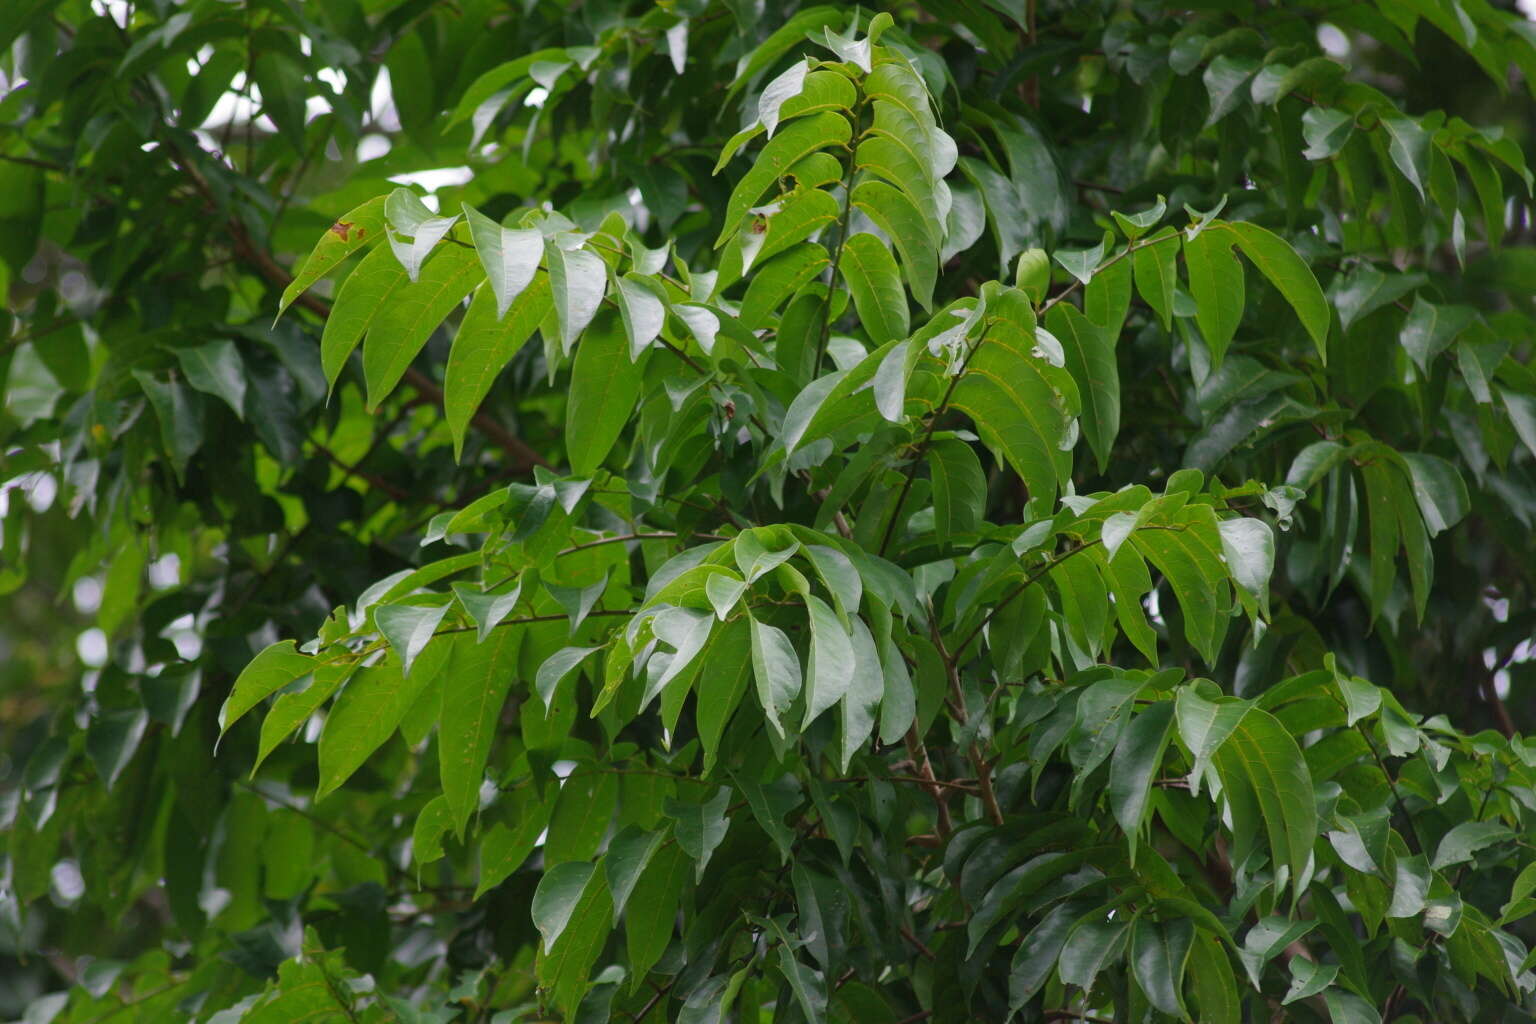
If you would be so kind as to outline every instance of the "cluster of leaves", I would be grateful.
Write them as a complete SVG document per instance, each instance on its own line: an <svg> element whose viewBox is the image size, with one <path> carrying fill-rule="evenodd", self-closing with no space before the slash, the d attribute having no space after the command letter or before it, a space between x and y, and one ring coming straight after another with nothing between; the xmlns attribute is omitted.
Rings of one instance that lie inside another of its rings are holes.
<svg viewBox="0 0 1536 1024"><path fill-rule="evenodd" d="M1 259L14 300L3 353L6 506L0 581L25 628L1 632L30 705L0 724L16 736L1 778L0 954L13 955L28 1020L716 1020L1512 1020L1536 1007L1535 755L1500 696L1531 654L1536 393L1525 224L1533 178L1514 139L1441 112L1412 116L1391 94L1404 66L1480 67L1498 88L1536 71L1536 31L1480 0L1304 6L946 2L872 15L831 5L774 14L740 3L524 5L335 0L313 5L154 2L97 13L81 0L28 0L0 14L0 112L20 130L0 147ZM390 178L467 159L468 182L427 196ZM74 651L82 624L108 651L81 676ZM264 116L208 127L221 95ZM381 52L395 98L381 111L370 61ZM27 611L60 594L87 620ZM291 277L272 254L305 251Z"/></svg>

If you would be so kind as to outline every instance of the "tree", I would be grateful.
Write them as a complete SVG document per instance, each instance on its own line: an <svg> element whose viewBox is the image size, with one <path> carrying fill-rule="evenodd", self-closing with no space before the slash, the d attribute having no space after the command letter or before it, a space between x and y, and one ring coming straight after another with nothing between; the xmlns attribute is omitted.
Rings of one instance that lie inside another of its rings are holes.
<svg viewBox="0 0 1536 1024"><path fill-rule="evenodd" d="M934 2L881 9L716 3L21 1L0 10L0 277L10 297L3 324L0 800L0 1012L34 1021L600 1021L1520 1020L1534 1010L1536 755L1527 743L1536 503L1530 174L1520 147L1536 79L1536 29L1486 0L1354 4Z"/></svg>

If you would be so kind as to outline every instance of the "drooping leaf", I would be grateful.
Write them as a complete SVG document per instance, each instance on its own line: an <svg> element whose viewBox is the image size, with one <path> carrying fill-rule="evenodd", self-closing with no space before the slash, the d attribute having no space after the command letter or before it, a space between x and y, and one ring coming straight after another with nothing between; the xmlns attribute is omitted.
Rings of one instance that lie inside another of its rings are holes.
<svg viewBox="0 0 1536 1024"><path fill-rule="evenodd" d="M497 376L550 312L552 300L548 277L540 275L518 295L507 316L494 316L496 299L493 291L483 285L475 294L455 336L448 358L444 386L444 411L454 441L456 458L461 455L469 424L490 390Z"/></svg>
<svg viewBox="0 0 1536 1024"><path fill-rule="evenodd" d="M502 320L516 299L533 280L544 253L542 234L534 229L507 229L465 203L464 213L476 251L496 301L496 320Z"/></svg>
<svg viewBox="0 0 1536 1024"><path fill-rule="evenodd" d="M433 332L483 277L483 271L472 250L449 245L427 263L418 279L393 289L371 323L363 343L363 364L370 408L375 408L394 388Z"/></svg>
<svg viewBox="0 0 1536 1024"><path fill-rule="evenodd" d="M633 412L641 387L643 370L629 359L627 339L619 318L608 313L595 321L578 346L572 372L566 419L566 444L573 474L589 477L609 454Z"/></svg>
<svg viewBox="0 0 1536 1024"><path fill-rule="evenodd" d="M910 327L906 295L901 283L895 261L882 243L873 235L862 232L849 237L841 251L838 267L852 294L861 324L876 346L906 336Z"/></svg>

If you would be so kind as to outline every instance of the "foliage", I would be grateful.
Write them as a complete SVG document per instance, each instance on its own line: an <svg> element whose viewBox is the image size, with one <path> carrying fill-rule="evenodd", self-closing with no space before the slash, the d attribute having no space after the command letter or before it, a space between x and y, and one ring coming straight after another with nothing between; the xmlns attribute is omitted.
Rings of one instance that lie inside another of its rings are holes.
<svg viewBox="0 0 1536 1024"><path fill-rule="evenodd" d="M116 2L22 0L0 9L0 278L4 284L3 732L0 1009L31 1021L411 1021L1516 1020L1535 1011L1536 753L1500 692L1529 685L1536 454L1529 170L1515 136L1536 68L1536 29L1486 0L1267 5L943 0L881 11L688 0L662 4L391 0Z"/></svg>

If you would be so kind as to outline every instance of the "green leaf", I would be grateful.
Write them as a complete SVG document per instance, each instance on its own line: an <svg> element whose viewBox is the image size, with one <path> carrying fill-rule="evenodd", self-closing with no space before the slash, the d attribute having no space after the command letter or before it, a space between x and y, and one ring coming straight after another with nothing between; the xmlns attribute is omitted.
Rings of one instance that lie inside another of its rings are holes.
<svg viewBox="0 0 1536 1024"><path fill-rule="evenodd" d="M906 294L900 281L896 264L890 253L874 235L860 232L847 239L841 251L838 268L851 291L860 322L873 343L878 346L906 336L910 328Z"/></svg>
<svg viewBox="0 0 1536 1024"><path fill-rule="evenodd" d="M1135 241L1158 224L1167 213L1167 204L1164 196L1159 195L1156 204L1150 209L1131 215L1123 214L1118 211L1112 211L1113 219L1130 241Z"/></svg>
<svg viewBox="0 0 1536 1024"><path fill-rule="evenodd" d="M491 825L479 844L479 884L475 888L476 901L504 881L527 860L550 818L550 809L529 790L510 798L517 803L520 814L515 815L516 827L512 830L500 822Z"/></svg>
<svg viewBox="0 0 1536 1024"><path fill-rule="evenodd" d="M1107 793L1111 812L1130 841L1133 863L1135 847L1147 814L1152 785L1161 771L1164 754L1171 737L1175 705L1170 701L1163 701L1151 705L1133 717L1120 735L1111 762Z"/></svg>
<svg viewBox="0 0 1536 1024"><path fill-rule="evenodd" d="M1243 517L1218 521L1218 527L1224 559L1234 581L1256 599L1267 615L1268 601L1268 583L1274 567L1275 555L1275 544L1273 532L1267 523L1257 518Z"/></svg>
<svg viewBox="0 0 1536 1024"><path fill-rule="evenodd" d="M852 633L853 671L839 706L841 713L840 771L846 773L853 756L874 732L879 707L885 688L880 657L875 641L868 627L860 617L851 616Z"/></svg>
<svg viewBox="0 0 1536 1024"><path fill-rule="evenodd" d="M781 720L787 713L799 695L803 684L799 659L787 635L776 627L761 622L755 617L750 617L752 662L756 691L769 726L782 738L784 730Z"/></svg>
<svg viewBox="0 0 1536 1024"><path fill-rule="evenodd" d="M926 310L932 309L932 295L937 275L936 242L929 228L929 222L905 193L880 180L869 179L856 186L851 194L850 201L867 215L894 243L901 258L902 268L915 300Z"/></svg>
<svg viewBox="0 0 1536 1024"><path fill-rule="evenodd" d="M666 814L674 820L674 833L678 845L696 864L696 879L702 879L704 871L714 851L724 839L730 824L726 812L730 799L730 789L722 785L708 800L696 803L671 800L666 801Z"/></svg>
<svg viewBox="0 0 1536 1024"><path fill-rule="evenodd" d="M1398 115L1384 115L1379 120L1389 135L1388 151L1393 163L1415 189L1423 201L1425 194L1425 184L1429 177L1430 150L1431 136L1417 122L1410 118Z"/></svg>
<svg viewBox="0 0 1536 1024"><path fill-rule="evenodd" d="M218 713L218 722L221 735L246 713L267 697L316 669L317 659L298 652L292 639L270 643L250 661L241 672Z"/></svg>
<svg viewBox="0 0 1536 1024"><path fill-rule="evenodd" d="M1232 252L1233 238L1231 233L1208 228L1183 241L1183 249L1191 293L1196 305L1196 320L1211 354L1212 369L1218 368L1242 317L1245 300L1242 268Z"/></svg>
<svg viewBox="0 0 1536 1024"><path fill-rule="evenodd" d="M630 418L640 393L643 376L642 367L630 362L626 337L618 318L610 312L594 322L583 338L574 359L566 411L566 445L572 473L580 478L590 476L606 459Z"/></svg>
<svg viewBox="0 0 1536 1024"><path fill-rule="evenodd" d="M85 734L85 748L106 788L110 790L136 753L149 723L149 715L142 709L124 708L96 713Z"/></svg>
<svg viewBox="0 0 1536 1024"><path fill-rule="evenodd" d="M544 253L542 233L532 229L510 229L502 226L465 203L463 209L473 242L490 287L496 298L496 320L503 318L514 301L533 280Z"/></svg>
<svg viewBox="0 0 1536 1024"><path fill-rule="evenodd" d="M1146 524L1131 534L1129 543L1165 575L1184 615L1185 632L1189 641L1208 663L1215 660L1221 633L1225 628L1228 571L1222 560L1222 546L1218 526L1209 506L1192 506L1171 517L1164 529L1148 529Z"/></svg>
<svg viewBox="0 0 1536 1024"><path fill-rule="evenodd" d="M1165 331L1171 330L1175 289L1177 282L1176 261L1180 248L1177 231L1172 228L1164 228L1138 247L1131 257L1136 288L1141 297L1156 313Z"/></svg>
<svg viewBox="0 0 1536 1024"><path fill-rule="evenodd" d="M726 101L755 76L779 60L788 50L804 41L806 34L826 26L843 22L847 18L844 9L831 5L820 5L798 11L746 56L739 65L736 76L726 94Z"/></svg>
<svg viewBox="0 0 1536 1024"><path fill-rule="evenodd" d="M1476 310L1467 306L1439 306L1426 302L1421 295L1416 295L1413 306L1404 323L1399 337L1403 346L1423 373L1428 374L1429 363L1442 352L1467 328L1478 318Z"/></svg>
<svg viewBox="0 0 1536 1024"><path fill-rule="evenodd" d="M1060 903L1051 909L1049 913L1025 935L1012 959L1009 976L1009 1007L1017 1011L1035 997L1049 978L1082 908L1071 903Z"/></svg>
<svg viewBox="0 0 1536 1024"><path fill-rule="evenodd" d="M656 853L636 884L627 903L625 917L626 949L632 976L638 984L665 952L674 931L676 912L682 897L688 888L689 872L692 862L678 843L663 845Z"/></svg>
<svg viewBox="0 0 1536 1024"><path fill-rule="evenodd" d="M1239 106L1246 98L1246 87L1258 68L1257 60L1247 57L1235 57L1223 54L1211 61L1202 77L1210 96L1210 107L1206 122L1207 127L1219 121Z"/></svg>
<svg viewBox="0 0 1536 1024"><path fill-rule="evenodd" d="M375 243L383 236L386 196L378 196L359 205L340 217L327 229L283 292L277 313L278 318L296 298L318 281L336 269L350 255L362 246Z"/></svg>
<svg viewBox="0 0 1536 1024"><path fill-rule="evenodd" d="M646 868L667 837L665 831L645 831L632 825L619 832L610 843L602 861L613 905L613 923L617 925L628 899Z"/></svg>
<svg viewBox="0 0 1536 1024"><path fill-rule="evenodd" d="M433 638L437 627L448 610L448 605L440 604L435 606L393 605L378 608L374 614L379 629L401 661L403 674L409 675L411 666Z"/></svg>
<svg viewBox="0 0 1536 1024"><path fill-rule="evenodd" d="M1426 528L1432 536L1443 532L1463 519L1470 510L1470 502L1465 485L1455 467L1444 459L1424 453L1404 452L1401 457L1407 469L1413 493Z"/></svg>
<svg viewBox="0 0 1536 1024"><path fill-rule="evenodd" d="M1101 473L1105 469L1120 426L1120 384L1115 354L1117 331L1096 325L1071 305L1059 302L1047 315L1047 327L1062 346L1067 370L1072 374L1082 401L1081 425L1083 434L1096 457Z"/></svg>
<svg viewBox="0 0 1536 1024"><path fill-rule="evenodd" d="M816 595L805 595L811 633L810 655L806 681L806 710L801 726L802 732L818 716L841 700L848 691L855 669L855 657L850 636L831 608Z"/></svg>
<svg viewBox="0 0 1536 1024"><path fill-rule="evenodd" d="M820 1024L825 1018L826 997L824 984L816 973L798 961L788 945L779 945L779 962L780 968L806 1020L813 1024Z"/></svg>
<svg viewBox="0 0 1536 1024"><path fill-rule="evenodd" d="M545 950L550 950L569 924L583 893L594 874L594 866L589 863L568 861L554 866L544 872L534 893L531 909L532 919L541 936Z"/></svg>
<svg viewBox="0 0 1536 1024"><path fill-rule="evenodd" d="M542 662L536 674L535 687L547 709L551 709L555 693L561 683L585 661L588 656L603 648L599 647L564 647L552 654Z"/></svg>
<svg viewBox="0 0 1536 1024"><path fill-rule="evenodd" d="M1495 822L1464 821L1452 827L1442 838L1436 849L1431 867L1437 871L1451 865L1470 861L1476 852L1487 847L1507 842L1514 834L1508 827Z"/></svg>
<svg viewBox="0 0 1536 1024"><path fill-rule="evenodd" d="M936 538L942 545L955 535L971 533L976 530L985 513L987 494L987 481L979 460L969 444L958 440L940 439L929 446L927 458L933 485L935 513L934 522Z"/></svg>
<svg viewBox="0 0 1536 1024"><path fill-rule="evenodd" d="M1023 292L1007 288L988 301L987 316L991 323L977 345L952 395L951 405L968 414L985 444L1001 454L1025 482L1031 498L1038 498L1049 508L1071 463L1063 447L1071 438L1071 422L1078 409L1078 395L1072 377L1038 352L1034 315Z"/></svg>
<svg viewBox="0 0 1536 1024"><path fill-rule="evenodd" d="M724 622L736 606L747 589L747 582L727 572L708 575L705 581L705 589L706 595L719 620Z"/></svg>
<svg viewBox="0 0 1536 1024"><path fill-rule="evenodd" d="M326 379L332 388L352 351L391 296L406 283L405 271L387 247L378 247L363 258L342 284L323 330L321 345L321 360Z"/></svg>
<svg viewBox="0 0 1536 1024"><path fill-rule="evenodd" d="M728 201L721 231L714 244L717 249L734 233L750 208L757 204L766 190L800 159L813 152L832 146L846 145L851 140L852 130L846 117L830 111L824 111L802 119L798 119L781 131L762 148L750 170L736 185Z"/></svg>
<svg viewBox="0 0 1536 1024"><path fill-rule="evenodd" d="M704 751L704 765L706 773L713 768L725 727L745 692L752 665L749 627L745 617L738 617L723 626L715 635L705 655L707 660L697 682L695 715L700 741ZM711 581L725 577L711 576Z"/></svg>
<svg viewBox="0 0 1536 1024"><path fill-rule="evenodd" d="M781 200L776 211L767 214L766 227L762 235L761 246L756 256L757 265L805 240L835 222L842 211L838 202L828 191L814 187L804 187L799 191ZM825 154L814 154L808 161L823 157L836 165L836 161ZM796 165L790 172L798 171L802 165Z"/></svg>
<svg viewBox="0 0 1536 1024"><path fill-rule="evenodd" d="M1381 1024L1380 1014L1365 999L1336 987L1325 989L1323 994L1331 1020L1336 1024Z"/></svg>
<svg viewBox="0 0 1536 1024"><path fill-rule="evenodd" d="M1330 986L1339 974L1340 968L1337 964L1319 964L1303 956L1296 956L1291 958L1288 965L1292 976L1291 984L1282 1000L1282 1005L1287 1005L1298 1000L1311 998Z"/></svg>
<svg viewBox="0 0 1536 1024"><path fill-rule="evenodd" d="M619 797L618 776L598 765L587 764L573 770L561 785L552 810L543 849L545 866L566 862L587 862L596 855L608 831Z"/></svg>
<svg viewBox="0 0 1536 1024"><path fill-rule="evenodd" d="M539 965L539 978L547 988L551 989L565 1019L574 1019L575 1011L589 987L589 977L610 930L611 900L602 872L590 871L590 875L558 939L549 944Z"/></svg>
<svg viewBox="0 0 1536 1024"><path fill-rule="evenodd" d="M795 294L800 287L817 277L831 262L831 257L822 245L812 242L804 242L774 257L762 265L753 275L740 305L739 320L748 330L755 330L765 325L770 315L779 304Z"/></svg>
<svg viewBox="0 0 1536 1024"><path fill-rule="evenodd" d="M200 391L222 399L240 419L244 420L244 403L247 385L246 370L234 343L227 340L215 340L196 347L175 349L175 353L188 382Z"/></svg>
<svg viewBox="0 0 1536 1024"><path fill-rule="evenodd" d="M1309 266L1282 238L1257 225L1244 222L1231 222L1220 225L1237 236L1238 245L1249 259L1289 302L1313 340L1323 363L1327 362L1327 341L1331 319L1330 307Z"/></svg>
<svg viewBox="0 0 1536 1024"><path fill-rule="evenodd" d="M1193 761L1189 775L1192 793L1197 795L1209 761L1244 717L1251 705L1247 702L1234 698L1208 700L1197 693L1193 687L1186 687L1179 690L1175 703L1175 710L1180 738L1192 756Z"/></svg>
<svg viewBox="0 0 1536 1024"><path fill-rule="evenodd" d="M1232 810L1235 863L1242 863L1260 835L1267 836L1272 862L1279 868L1288 868L1291 886L1299 898L1312 873L1312 845L1318 834L1316 807L1311 776L1304 758L1289 732L1270 713L1251 707L1214 755L1213 762L1223 782L1225 796Z"/></svg>
<svg viewBox="0 0 1536 1024"><path fill-rule="evenodd" d="M1058 971L1063 984L1076 985L1086 992L1091 991L1095 980L1101 971L1120 959L1124 951L1130 926L1124 920L1097 920L1089 919L1078 924L1068 937L1060 953Z"/></svg>
<svg viewBox="0 0 1536 1024"><path fill-rule="evenodd" d="M794 63L764 88L758 100L758 121L762 124L767 135L771 138L779 122L780 110L785 101L802 93L810 66L807 62L802 60Z"/></svg>
<svg viewBox="0 0 1536 1024"><path fill-rule="evenodd" d="M131 372L153 408L158 423L161 443L178 478L182 477L191 458L202 446L204 440L203 417L203 406L199 395L185 387L176 379L163 381L145 371L136 369Z"/></svg>
<svg viewBox="0 0 1536 1024"><path fill-rule="evenodd" d="M253 773L276 747L313 714L357 668L355 663L338 661L318 664L307 686L278 696L262 722L258 751L253 767Z"/></svg>
<svg viewBox="0 0 1536 1024"><path fill-rule="evenodd" d="M376 408L393 390L431 334L483 278L483 272L472 251L456 246L448 246L427 263L416 281L403 284L390 292L369 329L363 344L363 365L370 408Z"/></svg>
<svg viewBox="0 0 1536 1024"><path fill-rule="evenodd" d="M1184 1016L1181 994L1184 974L1194 935L1194 925L1187 917L1164 922L1154 922L1144 914L1135 918L1130 943L1130 957L1136 982L1153 1006L1164 1013L1175 1016Z"/></svg>
<svg viewBox="0 0 1536 1024"><path fill-rule="evenodd" d="M1323 107L1311 107L1302 116L1302 132L1307 145L1303 155L1308 160L1316 161L1331 158L1341 151L1353 132L1355 125L1354 115L1341 110Z"/></svg>
<svg viewBox="0 0 1536 1024"><path fill-rule="evenodd" d="M316 799L324 797L345 782L377 748L390 738L423 689L430 684L441 667L446 645L437 645L424 651L415 672L407 677L394 657L356 671L327 717L318 747L319 777Z"/></svg>
<svg viewBox="0 0 1536 1024"><path fill-rule="evenodd" d="M662 299L650 286L646 279L633 274L625 274L615 279L615 295L629 343L629 356L631 361L638 361L642 353L653 345L665 324L666 307Z"/></svg>
<svg viewBox="0 0 1536 1024"><path fill-rule="evenodd" d="M552 298L548 277L540 275L514 300L510 316L495 316L495 295L489 288L483 287L476 292L456 334L448 357L444 385L444 411L454 443L455 458L461 457L468 426L502 369L530 337L551 309Z"/></svg>
<svg viewBox="0 0 1536 1024"><path fill-rule="evenodd" d="M442 705L438 740L439 770L455 833L462 836L468 820L479 806L480 792L489 755L506 697L516 672L516 665L524 630L520 629L493 630L488 639L472 641L466 633L455 637L442 685Z"/></svg>
<svg viewBox="0 0 1536 1024"><path fill-rule="evenodd" d="M1230 960L1220 943L1209 933L1199 932L1196 936L1187 967L1202 1024L1242 1024L1242 1006Z"/></svg>
<svg viewBox="0 0 1536 1024"><path fill-rule="evenodd" d="M600 256L581 248L567 250L551 239L546 242L546 256L555 314L558 322L562 353L568 355L577 339L596 315L605 293L607 281L607 269Z"/></svg>

